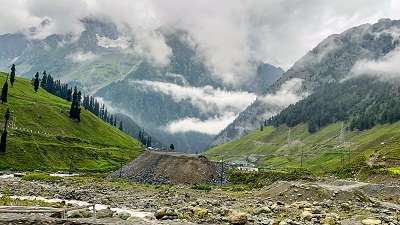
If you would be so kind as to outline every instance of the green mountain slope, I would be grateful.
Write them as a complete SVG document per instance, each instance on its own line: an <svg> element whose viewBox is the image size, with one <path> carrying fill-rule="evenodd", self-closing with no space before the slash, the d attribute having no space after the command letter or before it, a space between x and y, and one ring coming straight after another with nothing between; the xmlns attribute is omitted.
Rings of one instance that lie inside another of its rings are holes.
<svg viewBox="0 0 400 225"><path fill-rule="evenodd" d="M333 171L350 165L354 167L366 166L368 164L384 166L394 169L400 167L400 122L391 124L379 125L371 129L363 131L345 131L341 139L342 122L337 122L329 125L321 129L314 133L309 133L307 124L300 124L290 129L286 125L282 125L276 128L271 126L263 128L263 131L255 131L240 139L210 149L205 153L211 158L219 159L223 155L224 159L232 161L239 160L245 160L254 162L259 167L263 167L276 169L297 168L301 167L301 161L303 161L303 167L317 173L321 173Z"/></svg>
<svg viewBox="0 0 400 225"><path fill-rule="evenodd" d="M78 170L101 171L111 170L117 168L121 162L126 162L136 157L143 151L139 142L115 128L105 123L86 110L82 109L80 124L68 118L70 103L49 93L42 89L35 93L29 80L18 77L13 87L9 86L9 92L8 103L0 105L0 121L4 124L4 115L8 106L11 112L11 118L6 153L0 156L0 170L8 169L25 170L41 169L46 170L66 170L71 169ZM6 74L0 72L0 83L3 84L6 78Z"/></svg>

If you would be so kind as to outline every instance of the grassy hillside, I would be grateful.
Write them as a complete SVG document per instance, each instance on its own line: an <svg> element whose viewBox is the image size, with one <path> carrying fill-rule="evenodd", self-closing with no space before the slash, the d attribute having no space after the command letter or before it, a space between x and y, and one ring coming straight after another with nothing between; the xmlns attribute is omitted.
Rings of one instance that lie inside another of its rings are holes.
<svg viewBox="0 0 400 225"><path fill-rule="evenodd" d="M8 169L25 170L41 169L46 170L67 170L71 168L75 170L105 171L117 168L121 162L126 162L136 157L142 152L142 148L136 140L101 120L82 108L80 123L70 120L68 116L70 103L49 93L42 89L35 93L29 79L17 78L14 87L9 86L9 92L8 103L0 105L0 121L4 125L4 115L8 106L11 112L13 128L8 129L7 153L0 155L0 170ZM0 84L3 85L7 75L0 72Z"/></svg>
<svg viewBox="0 0 400 225"><path fill-rule="evenodd" d="M362 131L346 131L344 137L346 138L340 138L342 123L334 123L312 134L308 132L308 128L306 124L300 124L291 129L289 141L288 142L289 129L285 124L277 128L271 127L267 127L262 131L256 131L238 140L226 143L222 145L209 149L205 154L211 158L218 159L223 155L225 159L232 161L239 160L255 161L256 165L260 167L273 168L297 168L301 166L302 157L303 159L303 167L317 173L329 172L349 165L356 166L370 164L386 166L392 171L397 171L400 165L400 123L389 124L376 126L370 130Z"/></svg>

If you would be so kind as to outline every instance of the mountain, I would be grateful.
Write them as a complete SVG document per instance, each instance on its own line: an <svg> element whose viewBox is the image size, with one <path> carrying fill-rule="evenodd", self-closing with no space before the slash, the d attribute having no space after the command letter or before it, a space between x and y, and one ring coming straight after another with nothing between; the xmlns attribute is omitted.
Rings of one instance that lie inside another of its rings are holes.
<svg viewBox="0 0 400 225"><path fill-rule="evenodd" d="M139 136L139 132L143 132L144 130L144 137L148 137L149 136L151 137L151 141L152 147L161 149L166 147L161 143L161 142L154 137L154 135L150 134L147 132L141 127L134 122L130 117L126 115L121 113L116 113L118 114L114 114L119 120L123 122L123 131L131 136L136 138L137 140Z"/></svg>
<svg viewBox="0 0 400 225"><path fill-rule="evenodd" d="M54 77L70 84L79 86L86 94L90 94L103 100L114 113L124 114L124 123L135 123L164 145L169 146L172 142L179 151L193 152L201 151L209 145L216 134L228 124L244 109L254 100L255 96L263 93L266 88L274 83L282 75L283 70L266 63L258 62L252 62L255 69L254 74L249 74L250 79L236 85L227 84L218 78L205 62L204 57L196 44L186 31L162 28L157 32L165 41L171 52L168 65L161 66L149 60L143 52L137 51L137 42L131 34L120 31L113 23L94 19L81 20L86 28L78 38L70 35L52 35L40 40L29 38L29 35L19 33L0 35L0 69L7 70L11 63L15 63L19 73L31 78L33 74L45 68ZM41 27L29 30L32 36Z"/></svg>
<svg viewBox="0 0 400 225"><path fill-rule="evenodd" d="M88 171L105 171L114 170L124 163L136 158L144 150L138 141L101 120L83 108L81 114L81 122L72 121L69 117L70 102L50 94L42 89L35 93L30 80L18 77L13 87L9 86L8 103L1 104L0 109L1 120L3 125L5 113L8 107L12 113L8 129L7 152L0 154L0 170L38 170L65 171L70 169ZM6 73L0 73L0 84L5 83Z"/></svg>
<svg viewBox="0 0 400 225"><path fill-rule="evenodd" d="M114 24L90 19L82 20L85 29L78 38L68 35L51 35L43 39L33 39L27 34L21 33L0 35L0 67L4 70L13 63L17 64L18 73L26 77L31 78L38 71L45 69L52 74L55 78L71 82L90 92L106 85L116 79L120 79L136 65L138 59L131 55L109 46L111 42L118 42L118 39L122 44L129 45L121 40L117 38L121 35Z"/></svg>
<svg viewBox="0 0 400 225"><path fill-rule="evenodd" d="M395 171L399 169L400 161L398 157L400 152L398 147L400 143L400 122L377 125L370 129L362 131L353 130L353 131L348 130L344 132L343 143L341 139L342 123L338 122L327 125L314 133L309 133L307 124L299 124L289 129L285 124L278 127L269 126L264 128L263 131L258 130L250 133L241 138L215 147L208 150L205 154L208 158L220 160L222 155L225 160L251 164L261 168L282 170L286 169L303 167L317 174L324 174L337 171L343 168L356 173L371 166L377 166L376 173L382 173L384 168Z"/></svg>
<svg viewBox="0 0 400 225"><path fill-rule="evenodd" d="M270 126L263 127L241 138L210 149L206 154L213 158L219 158L222 154L226 160L236 160L253 163L260 167L284 169L302 167L318 173L334 172L343 167L348 167L352 171L363 170L369 166L379 171L386 167L389 171L398 169L400 164L399 153L400 134L399 130L400 126L400 80L396 77L387 77L383 74L375 75L361 74L357 76L351 76L340 82L327 83L315 88L313 93L296 103L291 105L265 122Z"/></svg>
<svg viewBox="0 0 400 225"><path fill-rule="evenodd" d="M350 73L357 62L363 61L370 61L381 59L394 50L399 44L399 37L400 21L387 19L383 19L375 24L367 24L352 28L340 34L331 35L299 60L272 85L269 88L265 96L260 97L237 117L227 128L220 132L214 140L212 145L216 145L224 143L228 141L237 139L247 134L251 131L258 128L263 121L278 113L290 105L300 100L313 92L313 90L323 84L340 81ZM285 102L288 96L292 98ZM292 84L297 82L297 86ZM294 98L295 94L299 98Z"/></svg>

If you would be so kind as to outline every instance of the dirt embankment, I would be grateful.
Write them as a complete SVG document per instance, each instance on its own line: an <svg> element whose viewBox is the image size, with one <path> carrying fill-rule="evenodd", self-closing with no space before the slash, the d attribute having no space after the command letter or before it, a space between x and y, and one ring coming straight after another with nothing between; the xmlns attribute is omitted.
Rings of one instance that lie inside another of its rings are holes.
<svg viewBox="0 0 400 225"><path fill-rule="evenodd" d="M146 151L139 157L121 169L114 172L111 176L114 177L120 177L127 178L133 181L156 184L189 184L212 183L220 183L222 170L224 170L221 181L226 182L226 173L227 169L223 167L221 163L208 160L206 157L202 156L182 154L175 153L159 152Z"/></svg>

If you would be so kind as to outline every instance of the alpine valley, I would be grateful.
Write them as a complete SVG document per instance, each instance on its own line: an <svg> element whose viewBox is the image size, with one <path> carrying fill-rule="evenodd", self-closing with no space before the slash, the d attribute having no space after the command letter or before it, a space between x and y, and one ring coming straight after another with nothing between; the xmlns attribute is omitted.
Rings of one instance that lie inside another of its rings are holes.
<svg viewBox="0 0 400 225"><path fill-rule="evenodd" d="M253 62L254 70L253 74L249 74L250 79L238 85L228 85L216 77L206 64L197 46L185 31L169 29L160 29L158 33L166 42L171 51L168 62L164 65L160 65L152 60L138 47L134 37L123 31L113 23L94 19L86 19L81 21L84 25L85 30L77 37L68 34L64 35L51 35L43 39L35 39L31 37L42 28L48 25L49 21L43 21L40 27L36 27L20 33L0 35L0 68L6 72L11 64L15 63L18 69L17 73L30 78L38 71L45 69L54 77L73 86L77 86L87 94L95 96L109 108L114 114L118 113L125 124L130 124L126 131L136 137L141 129L159 141L161 146L169 146L172 142L178 151L197 152L203 150L210 145L215 135L235 119L237 115L255 100L256 96L260 94L276 81L283 73L283 69L261 62ZM203 130L204 126L211 127Z"/></svg>

